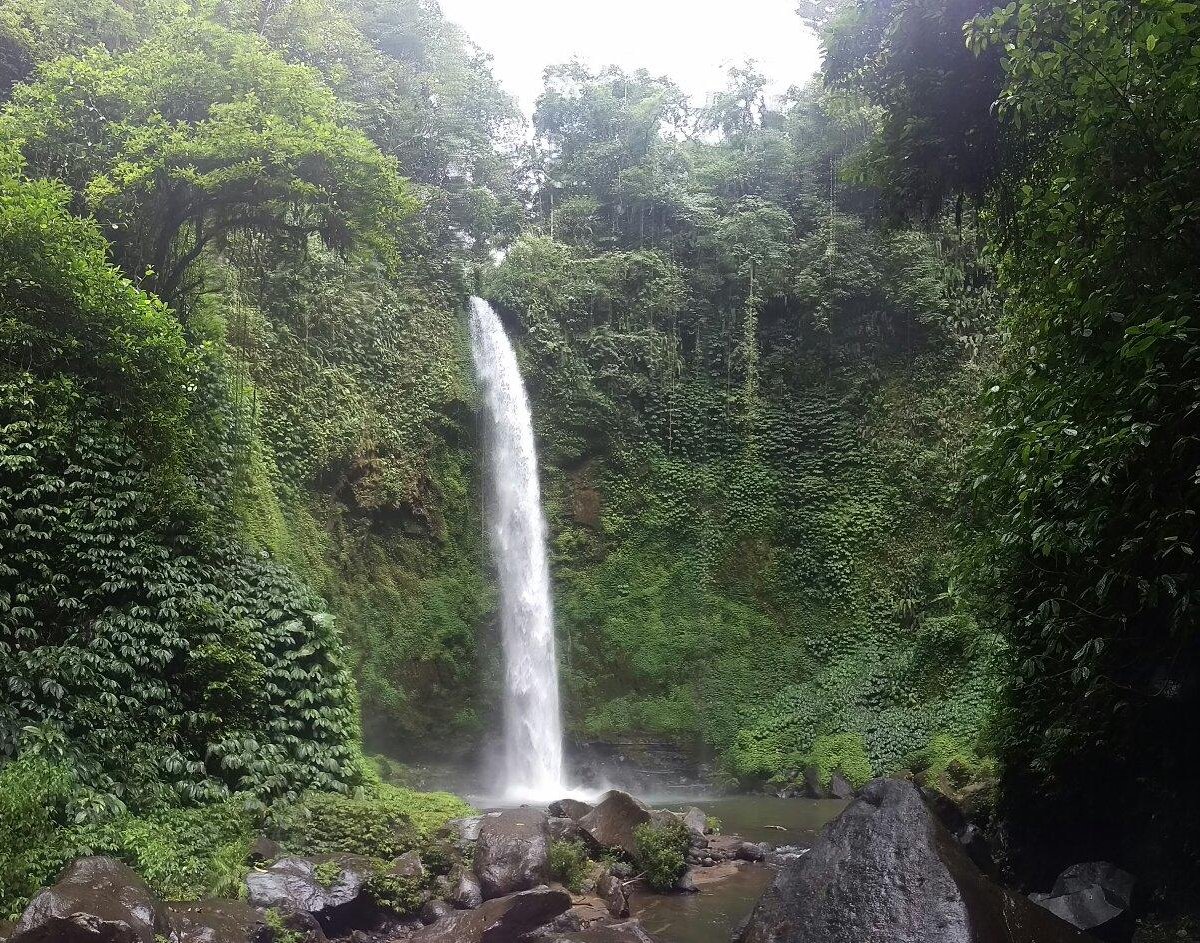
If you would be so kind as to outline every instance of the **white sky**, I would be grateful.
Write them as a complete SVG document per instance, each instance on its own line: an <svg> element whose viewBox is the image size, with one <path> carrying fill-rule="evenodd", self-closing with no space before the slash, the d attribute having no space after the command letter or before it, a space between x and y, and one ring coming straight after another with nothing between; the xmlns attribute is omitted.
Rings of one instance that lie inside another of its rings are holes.
<svg viewBox="0 0 1200 943"><path fill-rule="evenodd" d="M753 58L772 84L773 95L806 81L820 65L816 38L803 28L795 11L796 0L440 0L446 16L464 28L473 41L492 56L496 77L529 114L541 89L543 68L577 57L593 67L614 64L629 69L645 67L653 74L669 75L700 104L724 84L724 66Z"/></svg>

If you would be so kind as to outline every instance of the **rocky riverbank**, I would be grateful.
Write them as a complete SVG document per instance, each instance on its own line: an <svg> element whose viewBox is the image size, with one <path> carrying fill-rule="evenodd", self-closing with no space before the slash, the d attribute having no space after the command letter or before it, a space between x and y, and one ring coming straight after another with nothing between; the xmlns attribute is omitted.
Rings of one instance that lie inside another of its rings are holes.
<svg viewBox="0 0 1200 943"><path fill-rule="evenodd" d="M809 848L779 848L716 832L714 822L697 806L677 811L651 808L625 792L609 791L592 804L566 798L547 807L507 809L451 820L418 849L403 854L385 867L359 854L286 854L264 836L257 844L239 898L177 903L158 900L136 872L109 856L82 857L71 863L53 886L36 895L15 927L0 935L8 943L544 943L655 943L630 909L630 893L702 894L745 868L775 867L775 879L735 937L738 943L1078 943L1091 939L1078 928L1095 929L1105 941L1125 939L1133 879L1110 865L1095 862L1065 872L1050 894L1028 898L999 884L986 843L951 800L900 780L877 780L867 785Z"/></svg>

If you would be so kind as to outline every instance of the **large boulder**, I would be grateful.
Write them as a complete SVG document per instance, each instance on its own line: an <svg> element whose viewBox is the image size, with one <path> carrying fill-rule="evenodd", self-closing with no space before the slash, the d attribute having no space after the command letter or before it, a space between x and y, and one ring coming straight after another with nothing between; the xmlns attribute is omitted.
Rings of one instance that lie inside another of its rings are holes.
<svg viewBox="0 0 1200 943"><path fill-rule="evenodd" d="M165 936L169 929L165 908L156 900L140 877L129 867L110 857L93 856L76 859L66 868L53 886L40 892L32 899L9 938L9 943L155 943L156 936Z"/></svg>
<svg viewBox="0 0 1200 943"><path fill-rule="evenodd" d="M261 913L244 902L231 900L208 900L195 903L176 903L168 906L168 918L171 928L168 938L171 943L273 943L274 933Z"/></svg>
<svg viewBox="0 0 1200 943"><path fill-rule="evenodd" d="M427 872L419 852L415 850L411 850L392 861L388 867L388 875L406 881L420 882L425 880Z"/></svg>
<svg viewBox="0 0 1200 943"><path fill-rule="evenodd" d="M548 810L550 817L562 817L579 820L592 811L593 806L586 802L571 798L566 798L550 804Z"/></svg>
<svg viewBox="0 0 1200 943"><path fill-rule="evenodd" d="M596 881L595 891L597 896L604 901L606 908L613 917L627 917L629 913L629 905L623 882L606 867L601 872Z"/></svg>
<svg viewBox="0 0 1200 943"><path fill-rule="evenodd" d="M485 817L480 827L474 853L474 870L485 900L529 889L545 881L547 876L549 839L546 814L531 808L504 810L498 815Z"/></svg>
<svg viewBox="0 0 1200 943"><path fill-rule="evenodd" d="M370 858L351 854L327 854L308 857L289 856L280 859L266 869L252 871L246 876L247 900L253 906L312 914L327 932L371 925L378 913L366 890L367 883L375 872Z"/></svg>
<svg viewBox="0 0 1200 943"><path fill-rule="evenodd" d="M909 782L880 779L868 784L803 857L784 864L736 939L741 943L1082 943L1089 938L1031 902L993 883L976 867Z"/></svg>
<svg viewBox="0 0 1200 943"><path fill-rule="evenodd" d="M539 887L487 901L477 909L466 911L457 911L440 916L434 923L415 933L410 939L410 943L511 943L548 923L571 907L571 896L564 890Z"/></svg>
<svg viewBox="0 0 1200 943"><path fill-rule="evenodd" d="M1135 880L1132 875L1109 862L1090 862L1072 866L1061 873L1050 893L1030 895L1033 901L1079 929L1090 931L1100 939L1118 941L1131 938L1134 927L1131 908Z"/></svg>
<svg viewBox="0 0 1200 943"><path fill-rule="evenodd" d="M579 821L582 829L596 844L604 848L621 850L633 857L637 854L637 846L634 834L636 827L652 822L652 813L646 806L628 794L619 790L611 790L604 795L593 809Z"/></svg>

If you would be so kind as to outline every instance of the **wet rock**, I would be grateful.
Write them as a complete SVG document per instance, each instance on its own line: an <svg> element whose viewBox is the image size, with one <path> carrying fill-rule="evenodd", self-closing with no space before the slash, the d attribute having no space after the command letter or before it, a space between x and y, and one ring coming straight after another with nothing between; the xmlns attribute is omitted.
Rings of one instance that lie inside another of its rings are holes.
<svg viewBox="0 0 1200 943"><path fill-rule="evenodd" d="M596 880L595 892L597 896L603 900L608 911L613 917L625 917L629 915L629 905L622 881L609 870L605 868Z"/></svg>
<svg viewBox="0 0 1200 943"><path fill-rule="evenodd" d="M586 802L570 798L566 798L552 803L547 810L551 817L563 817L578 821L593 810L593 806Z"/></svg>
<svg viewBox="0 0 1200 943"><path fill-rule="evenodd" d="M690 833L702 837L707 833L707 817L703 811L696 807L690 807L682 814L682 822L688 829Z"/></svg>
<svg viewBox="0 0 1200 943"><path fill-rule="evenodd" d="M29 904L9 938L9 943L155 943L156 936L166 934L169 929L165 908L154 898L143 881L132 869L109 856L91 856L77 859L67 866L53 886L38 893Z"/></svg>
<svg viewBox="0 0 1200 943"><path fill-rule="evenodd" d="M691 868L687 868L677 880L674 889L679 892L686 893L697 893L700 889L698 884Z"/></svg>
<svg viewBox="0 0 1200 943"><path fill-rule="evenodd" d="M874 780L824 832L805 856L785 863L736 938L741 943L1084 943L1088 938L1038 906L988 880L932 812L913 785L897 780Z"/></svg>
<svg viewBox="0 0 1200 943"><path fill-rule="evenodd" d="M418 915L422 923L428 926L455 913L455 908L445 901L439 900L431 900L424 904L420 910Z"/></svg>
<svg viewBox="0 0 1200 943"><path fill-rule="evenodd" d="M426 876L426 871L419 852L412 850L397 858L389 865L388 872L393 877L411 881L422 881Z"/></svg>
<svg viewBox="0 0 1200 943"><path fill-rule="evenodd" d="M539 887L487 901L477 909L466 911L454 911L441 917L434 923L411 936L412 943L511 943L552 921L571 907L571 896L564 890Z"/></svg>
<svg viewBox="0 0 1200 943"><path fill-rule="evenodd" d="M831 797L846 800L853 798L855 792L853 787L848 781L840 769L835 769L831 776L828 792Z"/></svg>
<svg viewBox="0 0 1200 943"><path fill-rule="evenodd" d="M611 790L604 795L592 811L580 819L580 825L596 844L604 848L619 849L632 856L636 855L637 847L634 832L637 827L652 821L652 815L647 807L627 793L617 790Z"/></svg>
<svg viewBox="0 0 1200 943"><path fill-rule="evenodd" d="M769 850L765 844L743 841L737 847L734 853L733 857L739 860L751 862L760 862L766 860Z"/></svg>
<svg viewBox="0 0 1200 943"><path fill-rule="evenodd" d="M171 943L272 943L274 934L261 913L244 902L231 900L209 900L196 903L178 903L169 905L167 915L171 930L168 939Z"/></svg>
<svg viewBox="0 0 1200 943"><path fill-rule="evenodd" d="M1049 895L1031 895L1031 900L1077 928L1089 931L1102 940L1122 941L1131 938L1134 928L1131 906L1135 880L1131 874L1108 862L1091 862L1072 866L1059 875Z"/></svg>
<svg viewBox="0 0 1200 943"><path fill-rule="evenodd" d="M459 909L473 909L483 904L483 894L479 881L472 872L463 867L459 866L450 873L446 898L447 902Z"/></svg>
<svg viewBox="0 0 1200 943"><path fill-rule="evenodd" d="M248 853L247 859L250 863L271 862L280 855L281 849L277 842L260 833L253 842Z"/></svg>
<svg viewBox="0 0 1200 943"><path fill-rule="evenodd" d="M365 890L365 885L374 872L370 859L352 854L330 854L307 857L289 856L278 860L266 870L254 871L246 876L247 899L251 905L312 914L327 932L370 925L378 913Z"/></svg>
<svg viewBox="0 0 1200 943"><path fill-rule="evenodd" d="M474 871L486 900L529 889L545 880L548 864L548 845L547 816L538 810L526 808L501 811L498 815L485 818L479 831L474 854Z"/></svg>
<svg viewBox="0 0 1200 943"><path fill-rule="evenodd" d="M457 849L461 852L466 853L471 851L477 841L484 821L501 813L495 812L451 820L438 832L439 837L446 839Z"/></svg>

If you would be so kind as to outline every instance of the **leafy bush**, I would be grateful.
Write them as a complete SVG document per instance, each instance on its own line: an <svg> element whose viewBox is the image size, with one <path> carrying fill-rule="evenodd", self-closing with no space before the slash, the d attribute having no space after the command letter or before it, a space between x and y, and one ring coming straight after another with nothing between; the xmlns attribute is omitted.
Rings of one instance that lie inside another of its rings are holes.
<svg viewBox="0 0 1200 943"><path fill-rule="evenodd" d="M634 830L637 852L635 859L638 867L645 874L648 885L658 890L668 890L673 888L686 869L686 856L690 837L687 829L680 821L660 824L648 823L639 826Z"/></svg>
<svg viewBox="0 0 1200 943"><path fill-rule="evenodd" d="M549 849L548 860L550 874L572 892L577 894L583 891L592 868L592 864L585 846L580 840L552 842Z"/></svg>

